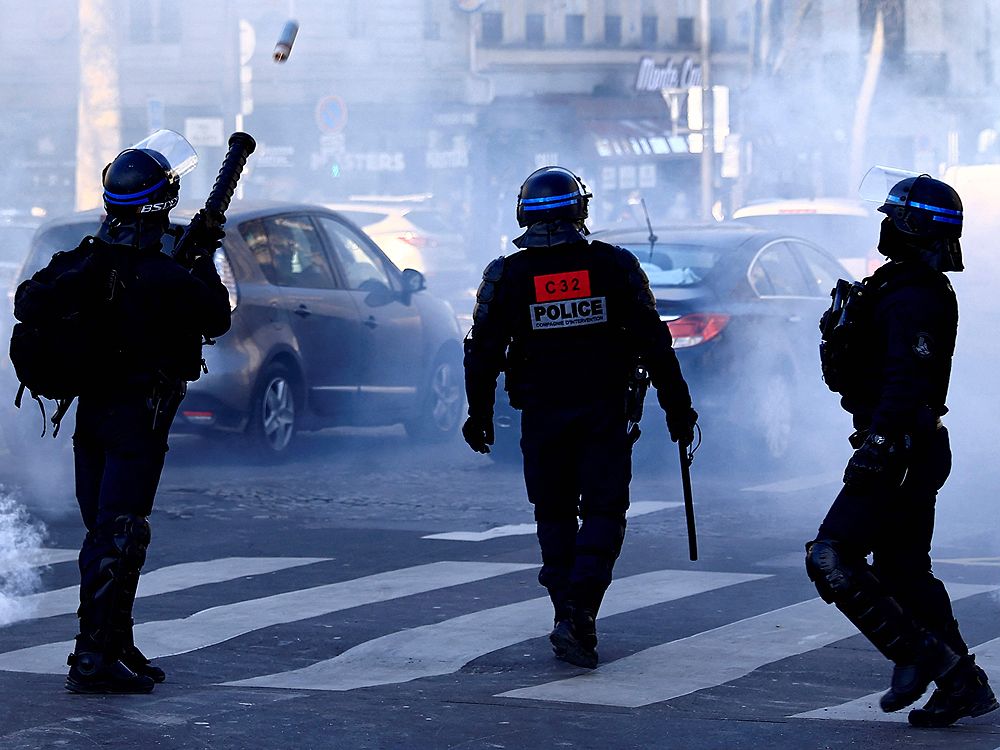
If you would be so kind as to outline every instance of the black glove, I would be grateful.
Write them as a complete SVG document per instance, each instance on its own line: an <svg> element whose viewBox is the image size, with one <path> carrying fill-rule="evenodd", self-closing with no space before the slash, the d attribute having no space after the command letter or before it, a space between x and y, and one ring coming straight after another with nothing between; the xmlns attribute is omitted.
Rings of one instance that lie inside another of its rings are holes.
<svg viewBox="0 0 1000 750"><path fill-rule="evenodd" d="M462 427L463 438L474 451L485 454L490 452L489 448L494 442L494 429L492 415L485 417L474 416L470 415Z"/></svg>
<svg viewBox="0 0 1000 750"><path fill-rule="evenodd" d="M181 251L174 254L181 265L190 266L200 256L211 256L220 245L225 236L225 231L220 221L203 207L194 217L177 244Z"/></svg>
<svg viewBox="0 0 1000 750"><path fill-rule="evenodd" d="M694 440L694 429L698 419L698 413L689 406L678 410L668 412L666 420L670 437L673 442L679 442L683 445L691 445Z"/></svg>
<svg viewBox="0 0 1000 750"><path fill-rule="evenodd" d="M844 483L858 488L896 488L902 484L906 471L906 453L909 447L909 440L906 435L899 441L871 432L857 449L847 464L844 475Z"/></svg>

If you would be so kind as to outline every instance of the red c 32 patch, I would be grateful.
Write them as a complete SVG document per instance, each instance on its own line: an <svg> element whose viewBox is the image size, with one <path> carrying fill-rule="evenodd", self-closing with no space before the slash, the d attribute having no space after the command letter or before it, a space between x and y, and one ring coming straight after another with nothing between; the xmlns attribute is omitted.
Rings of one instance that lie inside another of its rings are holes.
<svg viewBox="0 0 1000 750"><path fill-rule="evenodd" d="M586 297L591 296L591 290L588 270L538 276L534 277L534 282L537 302L543 302Z"/></svg>

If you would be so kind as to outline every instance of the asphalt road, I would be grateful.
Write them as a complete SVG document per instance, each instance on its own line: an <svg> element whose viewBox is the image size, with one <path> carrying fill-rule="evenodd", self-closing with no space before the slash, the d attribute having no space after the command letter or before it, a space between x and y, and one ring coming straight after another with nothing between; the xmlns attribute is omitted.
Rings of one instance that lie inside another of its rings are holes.
<svg viewBox="0 0 1000 750"><path fill-rule="evenodd" d="M694 468L701 556L689 562L674 451L654 429L641 441L628 537L599 624L601 666L590 672L553 660L546 637L552 613L536 578L539 557L519 470L470 453L460 441L440 447L414 446L398 429L332 431L302 438L294 460L278 466L249 465L231 444L189 439L175 441L152 519L153 539L135 610L139 645L169 673L151 696L96 697L71 695L63 690L64 663L75 631L75 552L83 533L73 509L65 454L56 451L32 464L0 458L5 490L47 527L37 593L8 602L18 619L0 629L0 746L6 750L105 747L192 748L681 748L1000 748L1000 711L947 730L913 730L902 715L880 715L875 701L888 682L889 666L833 608L820 603L802 568L802 551L837 489L838 463L848 455L840 444L823 457L804 457L776 471L737 465L707 448ZM935 553L937 573L948 583L963 630L988 672L1000 676L1000 546L995 519L973 511L991 498L991 489L966 465L941 495Z"/></svg>

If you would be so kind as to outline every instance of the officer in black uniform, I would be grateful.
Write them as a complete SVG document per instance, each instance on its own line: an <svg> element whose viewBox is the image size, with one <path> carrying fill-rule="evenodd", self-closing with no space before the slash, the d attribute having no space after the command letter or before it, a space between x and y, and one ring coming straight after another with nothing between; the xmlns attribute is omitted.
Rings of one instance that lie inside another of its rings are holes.
<svg viewBox="0 0 1000 750"><path fill-rule="evenodd" d="M932 681L938 686L926 706L909 712L909 723L921 727L945 727L963 717L980 715L999 707L982 668L978 667L959 631L944 585L932 575L930 555L936 496L951 470L948 432L942 423L958 324L957 297L943 272L963 271L961 251L962 203L953 188L925 174L896 181L879 211L885 213L878 248L890 260L854 288L844 310L831 310L822 322L824 375L831 388L842 393L842 406L852 414L856 431L850 440L856 450L846 468L843 487L807 549L806 570L825 601L834 603L894 665L891 686L879 701L883 712L897 711L918 700ZM842 332L830 327L839 320ZM865 559L872 552L872 566Z"/></svg>
<svg viewBox="0 0 1000 750"><path fill-rule="evenodd" d="M202 338L220 336L231 326L228 293L215 268L212 255L224 233L211 225L186 241L193 258L188 269L161 251L161 242L169 228L168 212L177 203L180 175L197 160L193 151L179 135L161 131L183 141L192 157L179 166L151 146L170 142L170 136L123 151L105 170L103 178L106 217L96 237L87 237L76 250L56 254L48 266L18 287L15 299L15 317L32 325L75 312L91 316L104 311L94 353L98 374L81 383L74 438L76 494L87 533L80 554L80 629L65 686L76 693L147 693L166 676L148 661L132 641L132 606L150 538L149 517L167 449L167 434L188 381L200 375ZM96 364L81 363L81 377Z"/></svg>
<svg viewBox="0 0 1000 750"><path fill-rule="evenodd" d="M493 411L497 376L504 370L511 405L522 411L521 443L528 500L533 504L543 564L538 578L553 600L555 625L550 638L556 657L591 669L597 664L595 619L624 540L631 474L632 440L627 431L626 397L630 377L640 356L651 376L673 440L690 442L697 417L671 344L671 335L658 314L648 281L635 256L622 248L586 239L589 192L571 171L553 166L534 171L521 186L517 207L518 224L528 230L513 243L522 250L489 263L477 295L474 323L464 349L469 416L462 433L472 449L485 454L494 440Z"/></svg>

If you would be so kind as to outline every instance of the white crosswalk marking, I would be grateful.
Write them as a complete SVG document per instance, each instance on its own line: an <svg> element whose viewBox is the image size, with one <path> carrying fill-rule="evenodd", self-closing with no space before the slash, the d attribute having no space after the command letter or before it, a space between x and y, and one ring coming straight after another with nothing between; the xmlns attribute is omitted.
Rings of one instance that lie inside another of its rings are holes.
<svg viewBox="0 0 1000 750"><path fill-rule="evenodd" d="M751 492L773 494L784 494L836 484L842 482L842 473L830 474L808 475L769 483L741 488L741 492Z"/></svg>
<svg viewBox="0 0 1000 750"><path fill-rule="evenodd" d="M329 558L267 558L231 557L166 566L144 573L140 579L137 597L148 597L182 590L196 586L227 581L325 561ZM43 618L75 612L79 604L79 587L74 586L21 597L16 600L24 613L23 619Z"/></svg>
<svg viewBox="0 0 1000 750"><path fill-rule="evenodd" d="M856 629L844 617L817 598L772 611L641 651L633 655L602 666L593 672L576 677L503 693L500 697L508 697L629 707L637 707L668 700L737 679L768 663L816 649L857 634ZM959 599L997 589L996 585L948 584L953 599Z"/></svg>
<svg viewBox="0 0 1000 750"><path fill-rule="evenodd" d="M552 608L547 596L476 612L444 621L390 634L359 645L334 658L297 670L228 683L235 686L345 691L368 686L405 682L419 678L452 673L482 655L530 639L546 635L551 627ZM751 574L665 570L631 576L616 581L609 590L602 609L602 616L609 616L706 592L714 589L769 577L765 575Z"/></svg>
<svg viewBox="0 0 1000 750"><path fill-rule="evenodd" d="M505 525L479 532L463 531L447 532L428 535L421 538L441 540L479 542L501 537L535 534L536 529L535 522ZM680 507L682 502L636 501L632 503L627 513L627 517L631 518L655 512L661 510Z"/></svg>
<svg viewBox="0 0 1000 750"><path fill-rule="evenodd" d="M304 589L212 608L175 620L147 622L135 627L135 639L149 658L180 654L213 645L266 627L303 620L359 606L371 604L538 567L530 564L442 561L371 575L356 579ZM66 654L73 649L72 641L41 645L0 654L0 670L55 674L64 672Z"/></svg>
<svg viewBox="0 0 1000 750"><path fill-rule="evenodd" d="M24 552L24 558L29 565L33 567L39 567L77 560L79 554L78 550L61 549L51 548L41 548L34 550Z"/></svg>

